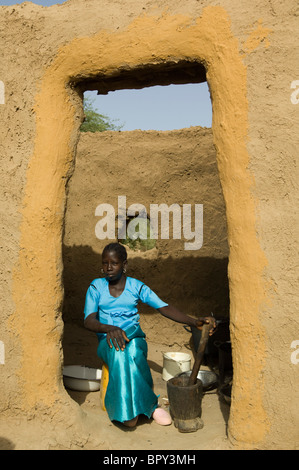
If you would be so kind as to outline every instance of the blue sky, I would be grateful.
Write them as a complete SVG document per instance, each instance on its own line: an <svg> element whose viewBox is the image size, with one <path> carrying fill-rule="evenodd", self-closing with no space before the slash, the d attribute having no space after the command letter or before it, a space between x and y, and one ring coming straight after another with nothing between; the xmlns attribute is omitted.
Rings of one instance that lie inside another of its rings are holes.
<svg viewBox="0 0 299 470"><path fill-rule="evenodd" d="M144 88L140 90L121 90L113 92L109 92L108 95L97 95L97 92L87 92L84 94L94 100L94 105L99 113L109 116L111 119L116 120L115 124L119 125L124 124L122 130L132 130L136 129L147 130L151 129L158 130L170 130L193 126L211 127L212 115L210 98L208 88L206 83L198 84L159 86Z"/></svg>
<svg viewBox="0 0 299 470"><path fill-rule="evenodd" d="M136 129L147 130L151 129L156 130L170 130L193 126L212 127L212 110L209 92L207 83L197 84L158 86L150 87L139 90L121 90L113 92L109 92L108 95L99 95L95 92L86 92L85 96L89 96L94 102L94 107L102 114L106 115L118 125L123 125L122 130L132 130ZM65 0L35 0L31 2L45 7L53 5L65 3ZM11 5L25 3L21 0L0 0L0 5Z"/></svg>

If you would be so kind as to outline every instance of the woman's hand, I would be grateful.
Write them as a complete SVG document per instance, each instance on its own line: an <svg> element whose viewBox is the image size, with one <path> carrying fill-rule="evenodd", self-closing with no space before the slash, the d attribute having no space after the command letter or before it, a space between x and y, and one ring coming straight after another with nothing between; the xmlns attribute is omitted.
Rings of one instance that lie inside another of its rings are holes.
<svg viewBox="0 0 299 470"><path fill-rule="evenodd" d="M162 315L175 321L180 323L184 323L190 326L194 326L201 330L204 324L206 323L210 324L211 328L209 334L210 336L215 332L216 326L216 322L214 316L200 317L196 319L185 314L181 312L176 308L169 305L164 307L159 308L158 310Z"/></svg>
<svg viewBox="0 0 299 470"><path fill-rule="evenodd" d="M130 342L126 335L124 331L120 328L116 326L104 324L100 323L97 319L97 312L93 312L86 318L84 322L84 326L91 331L98 333L106 333L107 335L106 339L108 344L110 348L115 347L116 350L124 350L125 346L125 342Z"/></svg>
<svg viewBox="0 0 299 470"><path fill-rule="evenodd" d="M109 326L109 329L108 329L106 338L108 345L110 348L114 347L118 352L119 348L123 351L125 349L126 343L126 342L130 342L126 335L124 330L116 326Z"/></svg>
<svg viewBox="0 0 299 470"><path fill-rule="evenodd" d="M216 322L214 317L211 316L207 317L201 317L196 320L195 325L201 331L204 324L208 324L210 325L210 329L209 334L210 336L214 334L216 327Z"/></svg>

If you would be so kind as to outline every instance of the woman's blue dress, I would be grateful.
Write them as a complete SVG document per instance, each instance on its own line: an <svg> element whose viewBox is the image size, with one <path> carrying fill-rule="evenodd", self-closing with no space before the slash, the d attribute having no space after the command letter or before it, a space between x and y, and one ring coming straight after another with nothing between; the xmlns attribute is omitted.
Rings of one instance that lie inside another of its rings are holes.
<svg viewBox="0 0 299 470"><path fill-rule="evenodd" d="M127 277L124 290L119 297L113 297L109 291L109 282L104 278L95 279L89 287L86 296L84 313L85 320L91 313L97 312L97 318L101 323L118 326L123 329L130 340L123 351L108 347L105 333L98 333L99 344L97 352L100 358L109 366L109 381L105 398L105 406L110 419L122 422L143 414L150 417L158 404L158 398L152 390L153 384L151 373L147 361L147 345L144 333L140 327L137 306L139 300L156 309L167 306L150 288L137 279Z"/></svg>

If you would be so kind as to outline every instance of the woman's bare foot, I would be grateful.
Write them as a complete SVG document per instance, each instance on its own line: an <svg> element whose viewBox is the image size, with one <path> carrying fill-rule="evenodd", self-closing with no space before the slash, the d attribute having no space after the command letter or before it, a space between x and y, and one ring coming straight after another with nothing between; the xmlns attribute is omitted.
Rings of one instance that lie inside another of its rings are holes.
<svg viewBox="0 0 299 470"><path fill-rule="evenodd" d="M127 427L131 427L131 428L136 426L138 420L138 416L136 416L136 417L130 420L124 421L122 424Z"/></svg>

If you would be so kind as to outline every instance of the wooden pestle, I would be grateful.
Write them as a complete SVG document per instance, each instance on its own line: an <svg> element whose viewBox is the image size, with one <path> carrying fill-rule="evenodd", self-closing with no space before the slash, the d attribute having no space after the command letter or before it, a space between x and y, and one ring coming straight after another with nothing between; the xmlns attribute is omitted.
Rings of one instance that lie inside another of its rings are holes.
<svg viewBox="0 0 299 470"><path fill-rule="evenodd" d="M211 324L209 323L210 324L205 323L202 328L202 333L195 360L190 377L189 378L188 385L192 385L196 384L197 380L197 376L204 356L204 354L209 336L209 333L211 328Z"/></svg>

